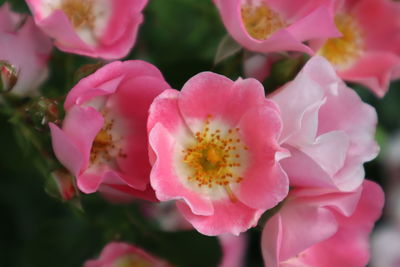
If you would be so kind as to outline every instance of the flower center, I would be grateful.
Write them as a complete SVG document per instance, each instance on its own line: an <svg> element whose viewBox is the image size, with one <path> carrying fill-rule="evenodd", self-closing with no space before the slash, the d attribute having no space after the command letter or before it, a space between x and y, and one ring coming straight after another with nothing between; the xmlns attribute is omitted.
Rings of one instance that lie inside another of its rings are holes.
<svg viewBox="0 0 400 267"><path fill-rule="evenodd" d="M211 188L215 186L223 186L226 190L231 198L233 197L229 184L234 183L240 183L243 178L238 173L243 162L242 158L244 151L248 149L242 142L239 135L240 129L238 128L221 131L221 129L210 130L210 120L213 116L209 115L206 120L203 130L195 133L196 142L182 151L183 153L183 162L188 166L191 171L191 175L187 177L188 181L193 182L199 187L206 187Z"/></svg>
<svg viewBox="0 0 400 267"><path fill-rule="evenodd" d="M79 29L77 28L87 27L91 29L94 27L94 23L95 17L93 11L93 0L64 0L61 5L60 9L61 8L67 16L71 22L74 28Z"/></svg>
<svg viewBox="0 0 400 267"><path fill-rule="evenodd" d="M256 39L260 40L264 40L268 38L272 34L278 30L285 27L286 24L279 14L268 7L267 5L263 4L256 6L247 4L243 4L241 8L241 12L242 20L246 29L250 36Z"/></svg>
<svg viewBox="0 0 400 267"><path fill-rule="evenodd" d="M328 40L319 51L319 54L323 56L329 60L335 66L340 68L344 68L351 64L356 59L361 55L363 46L362 40L362 36L361 31L355 20L351 16L344 14L340 14L335 16L335 22L336 26L343 36L338 38L333 38Z"/></svg>
<svg viewBox="0 0 400 267"><path fill-rule="evenodd" d="M108 120L107 121L106 114L103 115L106 120L103 127L96 136L93 142L90 154L90 161L92 165L100 163L108 163L113 164L116 157L128 157L122 150L116 142L120 141L114 138L112 132L114 125L114 119Z"/></svg>
<svg viewBox="0 0 400 267"><path fill-rule="evenodd" d="M134 254L131 254L124 256L115 261L114 265L112 266L119 267L151 267L154 265L153 264L144 258L139 255Z"/></svg>

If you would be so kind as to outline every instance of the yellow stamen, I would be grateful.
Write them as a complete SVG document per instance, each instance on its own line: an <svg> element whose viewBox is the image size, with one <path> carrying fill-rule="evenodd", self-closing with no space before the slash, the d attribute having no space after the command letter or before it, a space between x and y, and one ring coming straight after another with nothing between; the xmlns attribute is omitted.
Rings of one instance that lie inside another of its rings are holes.
<svg viewBox="0 0 400 267"><path fill-rule="evenodd" d="M80 28L85 27L93 28L94 21L95 17L93 13L93 0L64 0L60 7L64 12L71 22L74 28Z"/></svg>
<svg viewBox="0 0 400 267"><path fill-rule="evenodd" d="M246 4L241 7L241 14L244 25L249 35L256 39L260 40L264 40L268 38L272 34L278 30L283 28L287 25L277 12L274 11L264 4L256 6L248 5Z"/></svg>
<svg viewBox="0 0 400 267"><path fill-rule="evenodd" d="M345 14L338 14L335 18L335 23L338 29L342 33L343 37L329 39L320 50L318 53L328 59L331 63L337 67L342 68L346 67L350 64L361 55L363 49L362 36L361 31L355 20L349 15Z"/></svg>
<svg viewBox="0 0 400 267"><path fill-rule="evenodd" d="M196 142L182 151L183 155L182 158L184 163L188 166L191 173L187 178L189 182L193 182L200 188L204 186L211 188L215 186L222 186L226 191L231 201L237 201L231 190L231 184L240 183L243 179L237 173L243 162L242 156L243 150L239 149L245 145L237 146L235 145L242 142L238 133L238 129L228 129L224 134L220 129L212 130L210 123L211 117L207 116L203 131L195 133Z"/></svg>

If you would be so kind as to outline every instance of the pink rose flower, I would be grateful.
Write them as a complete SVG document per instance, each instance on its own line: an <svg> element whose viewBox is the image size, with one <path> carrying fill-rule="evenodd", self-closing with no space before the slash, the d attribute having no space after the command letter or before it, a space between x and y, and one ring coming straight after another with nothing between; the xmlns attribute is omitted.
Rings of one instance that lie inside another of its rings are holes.
<svg viewBox="0 0 400 267"><path fill-rule="evenodd" d="M36 23L46 34L55 39L55 45L62 51L93 57L100 57L106 59L117 59L126 56L134 45L139 27L143 20L142 11L148 0L121 0L117 1L107 0L26 0L33 14Z"/></svg>
<svg viewBox="0 0 400 267"><path fill-rule="evenodd" d="M89 260L84 263L84 267L122 267L127 266L160 267L172 267L168 263L164 261L159 259L143 250L135 246L131 245L127 243L119 242L111 242L104 247L98 259Z"/></svg>
<svg viewBox="0 0 400 267"><path fill-rule="evenodd" d="M281 165L289 177L291 186L322 188L330 190L351 191L355 190L362 184L364 177L363 163L372 159L377 155L379 148L374 139L375 130L377 122L377 116L374 108L364 103L354 91L347 87L343 81L338 77L330 64L323 57L313 57L308 62L294 80L272 94L271 99L280 107L283 124L283 130L279 142L290 151L291 156L282 160Z"/></svg>
<svg viewBox="0 0 400 267"><path fill-rule="evenodd" d="M182 91L168 90L155 99L150 109L148 128L150 145L153 151L150 155L153 165L150 180L158 199L162 201L178 200L177 205L184 217L200 232L206 235L216 235L224 233L232 233L236 235L255 225L263 212L273 207L285 197L288 191L288 182L286 174L282 171L278 163L285 152L277 143L282 127L278 109L272 101L265 99L263 86L254 79L238 80L234 82L223 76L205 71L193 77L183 86Z"/></svg>
<svg viewBox="0 0 400 267"><path fill-rule="evenodd" d="M117 201L131 200L131 195L147 199L154 199L154 195L149 183L150 166L148 158L146 125L149 107L154 98L169 86L158 69L152 65L143 61L127 61L110 63L82 80L69 92L64 105L66 113L62 129L50 123L53 147L55 154L61 163L76 177L78 188L85 193L92 193L99 190L112 200Z"/></svg>
<svg viewBox="0 0 400 267"><path fill-rule="evenodd" d="M342 37L331 39L324 39L312 44L313 49L326 58L333 64L339 76L345 80L359 83L370 89L379 97L383 97L388 89L391 80L400 78L400 25L399 21L400 13L400 3L388 0L342 0L337 3L335 15L335 22L337 27L342 34Z"/></svg>
<svg viewBox="0 0 400 267"><path fill-rule="evenodd" d="M240 44L247 49L256 52L265 53L283 51L298 51L313 54L312 50L302 42L309 40L320 38L336 37L341 35L335 27L333 20L332 7L332 1L326 0L314 0L304 1L282 0L277 1L271 0L213 0L219 11L223 22L230 35Z"/></svg>
<svg viewBox="0 0 400 267"><path fill-rule="evenodd" d="M14 94L21 96L31 96L37 94L39 86L44 82L47 77L48 73L47 63L49 59L52 48L51 40L46 37L35 25L31 18L20 15L11 11L9 4L5 3L0 9L0 60L9 64L15 69L17 79L15 85L10 88Z"/></svg>
<svg viewBox="0 0 400 267"><path fill-rule="evenodd" d="M262 252L266 266L273 267L329 267L344 266L361 267L366 266L369 260L369 235L376 220L381 216L384 200L384 193L378 185L367 180L357 191L345 193L334 192L320 195L314 190L293 190L279 212L266 222L262 235Z"/></svg>

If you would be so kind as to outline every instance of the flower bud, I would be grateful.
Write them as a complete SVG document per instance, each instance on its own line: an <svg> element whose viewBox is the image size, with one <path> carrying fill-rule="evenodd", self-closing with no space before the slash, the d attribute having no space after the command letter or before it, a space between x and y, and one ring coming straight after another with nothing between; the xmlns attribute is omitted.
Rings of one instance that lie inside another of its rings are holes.
<svg viewBox="0 0 400 267"><path fill-rule="evenodd" d="M0 66L1 86L0 91L2 92L6 92L11 91L17 82L18 78L18 72L15 67L6 61L0 61Z"/></svg>

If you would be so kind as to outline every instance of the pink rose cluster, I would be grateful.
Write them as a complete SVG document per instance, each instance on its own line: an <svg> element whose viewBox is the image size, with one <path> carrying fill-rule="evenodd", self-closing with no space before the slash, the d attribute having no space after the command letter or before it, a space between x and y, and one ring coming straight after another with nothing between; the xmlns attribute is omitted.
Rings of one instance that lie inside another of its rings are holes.
<svg viewBox="0 0 400 267"><path fill-rule="evenodd" d="M383 97L387 91L391 80L400 78L400 5L397 1L385 0L294 0L213 0L219 11L222 21L230 35L242 46L246 49L267 56L262 60L249 63L251 70L249 76L265 79L271 64L271 52L300 52L312 55L321 55L331 62L340 77L347 81L358 83L368 88L378 96ZM260 72L265 74L260 76Z"/></svg>
<svg viewBox="0 0 400 267"><path fill-rule="evenodd" d="M268 216L262 236L262 251L266 266L336 266L346 264L363 267L369 260L368 237L375 221L379 218L383 204L383 192L377 184L365 180L363 164L376 156L379 149L374 139L377 117L374 109L366 103L338 77L333 67L322 57L313 57L304 67L295 79L270 95L265 96L263 84L252 78L233 81L219 74L208 72L198 74L188 80L180 91L170 88L158 69L149 63L137 60L110 63L79 82L69 93L64 104L66 115L62 128L50 123L54 152L61 163L76 177L78 188L85 193L99 192L113 202L130 201L137 198L153 201L174 201L181 217L177 220L177 225L185 225L182 220L186 220L199 232L206 235L240 234L257 225L262 214ZM341 248L345 241L347 249Z"/></svg>
<svg viewBox="0 0 400 267"><path fill-rule="evenodd" d="M390 81L400 76L400 48L399 3L383 0L308 0L213 0L228 31L237 42L247 49L262 54L285 51L304 52L313 56L293 80L267 96L261 82L253 78L232 80L214 72L202 72L189 79L180 90L172 89L156 66L141 60L113 61L79 81L67 95L64 105L66 115L61 125L49 124L55 156L75 179L77 188L87 194L98 192L112 202L127 202L139 199L155 202L168 202L180 216L175 218L176 225L194 228L203 235L219 236L223 246L224 256L221 267L243 261L244 237L235 237L264 221L261 245L263 258L267 267L290 266L328 267L339 266L365 266L369 260L368 238L374 224L381 214L384 200L383 192L378 185L365 179L363 164L375 158L380 149L374 139L377 117L374 108L365 103L341 79L358 82L369 87L379 96L383 96ZM126 56L134 44L147 0L27 0L37 26L30 17L25 22L6 5L0 9L0 42L4 60L20 71L15 93L36 89L46 76L46 62L52 46L47 34L61 51L113 60ZM169 266L169 264L132 245L121 243L109 243L97 260L88 261L85 266ZM73 185L57 180L65 199L71 198ZM7 53L11 46L21 46L22 53ZM372 11L376 19L369 20Z"/></svg>

